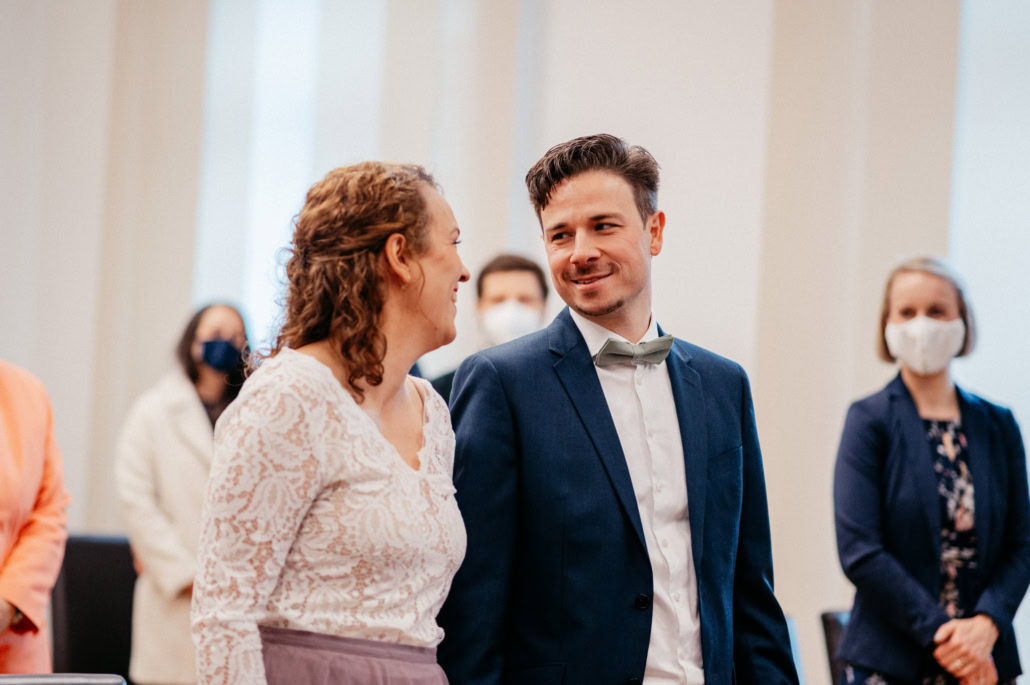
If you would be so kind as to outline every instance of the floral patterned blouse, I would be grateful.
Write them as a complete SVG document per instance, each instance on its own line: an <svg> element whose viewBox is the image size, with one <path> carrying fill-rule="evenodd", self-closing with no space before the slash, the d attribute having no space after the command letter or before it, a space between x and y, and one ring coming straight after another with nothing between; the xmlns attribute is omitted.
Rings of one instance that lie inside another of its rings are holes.
<svg viewBox="0 0 1030 685"><path fill-rule="evenodd" d="M922 419L934 458L933 462L941 508L940 531L941 554L940 563L941 585L939 604L950 618L963 618L968 616L973 608L971 599L975 594L977 571L974 483L968 460L966 438L959 421ZM895 680L876 672L863 669L855 665L845 667L844 682L865 685L902 685ZM953 685L959 682L931 659L915 682L921 685Z"/></svg>
<svg viewBox="0 0 1030 685"><path fill-rule="evenodd" d="M968 465L966 437L957 421L942 421L924 418L924 426L934 454L934 468L941 508L941 558L940 563L941 585L939 604L950 618L964 618L972 608L970 598L974 595L977 570L974 487L973 476Z"/></svg>

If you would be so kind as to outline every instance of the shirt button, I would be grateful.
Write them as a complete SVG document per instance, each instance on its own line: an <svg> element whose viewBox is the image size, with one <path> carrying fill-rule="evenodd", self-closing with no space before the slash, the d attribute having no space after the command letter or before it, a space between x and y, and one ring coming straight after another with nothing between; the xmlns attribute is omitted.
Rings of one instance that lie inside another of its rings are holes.
<svg viewBox="0 0 1030 685"><path fill-rule="evenodd" d="M662 486L659 482L655 487L656 492L659 492L659 494L662 490Z"/></svg>
<svg viewBox="0 0 1030 685"><path fill-rule="evenodd" d="M674 601L679 601L680 599L680 595L678 592L674 592L672 596L673 596Z"/></svg>
<svg viewBox="0 0 1030 685"><path fill-rule="evenodd" d="M661 542L661 546L667 548L668 546L668 541L665 539L664 538Z"/></svg>

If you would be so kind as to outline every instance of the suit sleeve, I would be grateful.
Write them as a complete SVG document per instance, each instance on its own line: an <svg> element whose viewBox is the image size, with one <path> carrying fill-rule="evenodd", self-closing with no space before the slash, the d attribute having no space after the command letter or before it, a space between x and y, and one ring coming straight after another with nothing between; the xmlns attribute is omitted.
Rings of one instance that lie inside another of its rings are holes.
<svg viewBox="0 0 1030 685"><path fill-rule="evenodd" d="M512 577L517 533L518 481L517 438L510 406L496 368L488 359L476 354L462 363L455 376L451 398L451 409L456 438L455 475L456 496L467 531L467 553L438 619L446 635L438 650L438 658L450 681L464 685L492 685L501 683L503 676Z"/></svg>
<svg viewBox="0 0 1030 685"><path fill-rule="evenodd" d="M1005 481L1008 486L1008 510L1002 537L1002 557L987 586L977 602L975 612L990 615L1002 633L1009 627L1030 582L1030 507L1024 447L1018 426L1011 412L1006 410L1002 423L1006 449L1004 457Z"/></svg>
<svg viewBox="0 0 1030 685"><path fill-rule="evenodd" d="M770 528L762 462L750 386L745 372L740 368L742 387L742 430L743 488L740 527L733 588L734 664L737 683L798 684L798 678L793 660L789 635L783 613L774 595Z"/></svg>
<svg viewBox="0 0 1030 685"><path fill-rule="evenodd" d="M843 571L859 592L869 597L891 623L914 638L922 646L931 646L936 630L949 619L935 599L902 565L884 546L882 530L890 522L883 520L881 512L884 494L881 490L882 461L887 449L885 431L860 404L853 404L848 413L837 458L834 479L834 506L838 551Z"/></svg>
<svg viewBox="0 0 1030 685"><path fill-rule="evenodd" d="M153 439L148 427L148 414L145 407L136 405L127 419L116 446L115 481L125 524L128 530L133 553L143 569L165 596L173 597L184 591L193 583L195 570L194 551L184 545L168 516L159 504L157 492L157 478L153 468L155 457ZM163 420L171 419L164 415Z"/></svg>
<svg viewBox="0 0 1030 685"><path fill-rule="evenodd" d="M45 434L43 454L39 455L43 462L42 478L32 511L17 535L17 539L8 556L0 566L0 596L22 611L25 617L22 623L11 627L17 632L35 632L45 624L45 614L50 598L50 593L61 567L66 539L66 512L70 499L64 483L61 454L54 435L53 417L49 400L41 389L45 415Z"/></svg>

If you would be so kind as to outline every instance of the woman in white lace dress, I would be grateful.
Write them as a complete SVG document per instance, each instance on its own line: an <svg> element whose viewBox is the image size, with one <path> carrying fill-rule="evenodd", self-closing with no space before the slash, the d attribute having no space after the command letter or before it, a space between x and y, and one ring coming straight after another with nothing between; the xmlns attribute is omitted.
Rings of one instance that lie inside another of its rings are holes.
<svg viewBox="0 0 1030 685"><path fill-rule="evenodd" d="M465 531L451 484L454 443L447 407L428 382L406 375L419 356L454 339L457 286L470 277L457 252L459 233L452 211L422 167L367 162L331 172L310 190L298 218L287 272L288 286L283 327L272 350L219 421L215 438L215 455L205 503L192 614L199 683L321 685L436 685L448 682L435 660L435 648L444 635L435 619L465 552Z"/></svg>

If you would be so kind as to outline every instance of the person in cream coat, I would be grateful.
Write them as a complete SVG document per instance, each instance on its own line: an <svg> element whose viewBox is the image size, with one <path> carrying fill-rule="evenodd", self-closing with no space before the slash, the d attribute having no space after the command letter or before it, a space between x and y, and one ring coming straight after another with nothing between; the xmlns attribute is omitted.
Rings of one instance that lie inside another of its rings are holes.
<svg viewBox="0 0 1030 685"><path fill-rule="evenodd" d="M217 304L201 308L188 323L177 346L178 365L135 402L123 426L117 445L115 475L119 498L139 576L134 595L130 678L139 685L187 684L196 682L194 650L190 630L190 609L202 505L213 451L213 426L219 415L237 395L243 380L243 357L247 346L245 326L240 313L231 306Z"/></svg>

